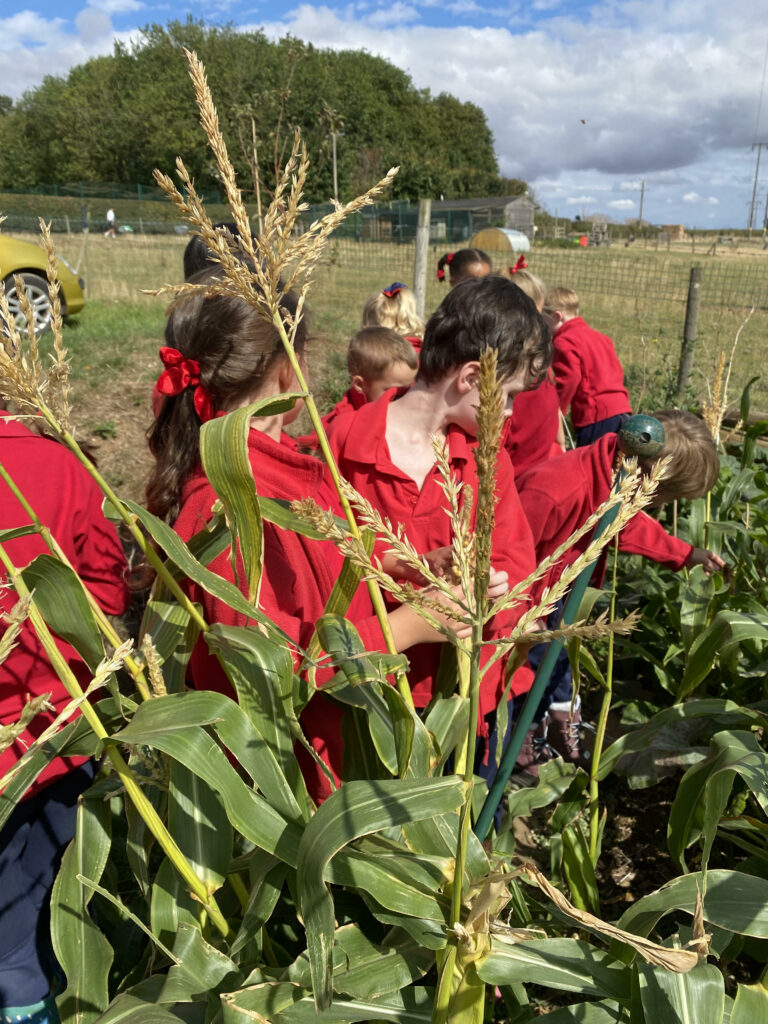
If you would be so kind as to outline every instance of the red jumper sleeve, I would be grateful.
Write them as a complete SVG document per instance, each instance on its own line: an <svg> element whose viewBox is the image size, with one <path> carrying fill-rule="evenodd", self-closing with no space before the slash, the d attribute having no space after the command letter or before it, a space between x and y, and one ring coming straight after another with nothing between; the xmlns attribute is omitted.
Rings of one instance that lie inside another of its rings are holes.
<svg viewBox="0 0 768 1024"><path fill-rule="evenodd" d="M676 571L682 569L694 549L692 545L668 534L659 522L641 511L623 528L619 540L619 549L628 553L639 554Z"/></svg>
<svg viewBox="0 0 768 1024"><path fill-rule="evenodd" d="M562 342L558 342L557 333L554 340L554 352L552 366L555 377L561 411L566 414L581 383L583 373L581 361L573 346Z"/></svg>

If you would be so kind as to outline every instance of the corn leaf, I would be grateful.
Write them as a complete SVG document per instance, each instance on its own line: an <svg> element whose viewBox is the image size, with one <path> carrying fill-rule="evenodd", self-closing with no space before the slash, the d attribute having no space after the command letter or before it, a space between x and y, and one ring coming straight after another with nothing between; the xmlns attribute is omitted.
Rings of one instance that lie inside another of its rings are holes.
<svg viewBox="0 0 768 1024"><path fill-rule="evenodd" d="M673 1020L682 1024L722 1024L724 1008L724 980L721 971L714 965L702 963L685 973L676 973L639 962L638 966L640 998L647 1022Z"/></svg>
<svg viewBox="0 0 768 1024"><path fill-rule="evenodd" d="M681 600L680 611L681 633L685 650L689 651L695 639L706 626L709 612L709 607L716 590L715 579L705 573L702 566L696 566L689 574L686 583L681 589Z"/></svg>
<svg viewBox="0 0 768 1024"><path fill-rule="evenodd" d="M81 798L78 808L75 836L64 854L51 896L51 933L55 954L67 977L67 988L57 999L60 1016L70 1024L91 1024L109 1004L107 981L114 951L91 917L87 907L94 892L77 879L80 874L98 882L106 866L111 844L111 810L108 802L98 799Z"/></svg>
<svg viewBox="0 0 768 1024"><path fill-rule="evenodd" d="M172 952L177 962L170 968L161 990L157 997L157 1003L195 1002L224 987L232 987L242 983L242 974L236 965L224 954L205 941L199 929L187 923L180 922Z"/></svg>
<svg viewBox="0 0 768 1024"><path fill-rule="evenodd" d="M768 641L768 618L761 618L730 610L720 610L708 627L697 636L689 650L684 673L676 696L679 702L689 695L710 672L718 656L722 656L734 647L748 640Z"/></svg>
<svg viewBox="0 0 768 1024"><path fill-rule="evenodd" d="M164 946L171 948L181 924L185 923L194 928L201 928L199 917L201 911L200 904L194 901L172 863L166 858L162 862L153 879L150 907L151 931Z"/></svg>
<svg viewBox="0 0 768 1024"><path fill-rule="evenodd" d="M671 855L685 871L684 850L701 835L703 842L702 865L707 863L720 819L725 811L735 777L740 775L764 811L768 815L768 756L750 732L727 731L719 733L712 738L709 757L688 769L681 781L671 808L668 826L668 844Z"/></svg>
<svg viewBox="0 0 768 1024"><path fill-rule="evenodd" d="M299 805L306 809L307 793L294 751L294 737L299 727L293 707L293 660L289 649L252 628L224 626L217 624L205 635L209 650L218 657L237 694L239 705L275 759Z"/></svg>
<svg viewBox="0 0 768 1024"><path fill-rule="evenodd" d="M456 809L464 797L465 786L458 778L422 781L392 780L378 782L354 781L343 786L328 798L307 825L301 840L297 866L298 902L307 933L315 1001L319 1010L329 1008L332 997L332 947L334 927L333 899L324 882L325 867L343 847L357 837L409 821Z"/></svg>
<svg viewBox="0 0 768 1024"><path fill-rule="evenodd" d="M497 985L531 982L560 991L574 992L603 999L607 997L628 1005L631 992L631 974L627 967L589 943L579 940L567 938L532 940L514 943L505 941L502 936L493 935L491 945L491 952L476 966L479 977L488 984Z"/></svg>
<svg viewBox="0 0 768 1024"><path fill-rule="evenodd" d="M128 993L122 993L111 1003L109 1007L98 1019L98 1024L179 1024L180 1018L163 1007L149 1002L144 998Z"/></svg>
<svg viewBox="0 0 768 1024"><path fill-rule="evenodd" d="M233 835L224 807L219 797L203 779L175 760L171 762L168 796L168 819L169 829L187 860L211 893L223 886L232 855Z"/></svg>
<svg viewBox="0 0 768 1024"><path fill-rule="evenodd" d="M75 572L53 555L40 554L21 573L28 588L34 592L34 600L46 622L55 634L72 645L93 672L104 656L104 649L99 629L83 589L83 584Z"/></svg>
<svg viewBox="0 0 768 1024"><path fill-rule="evenodd" d="M287 872L286 866L273 857L257 849L250 859L248 883L250 891L248 901L243 913L242 922L237 934L229 949L230 955L236 957L251 942L255 942L260 950L260 931L269 920L280 896Z"/></svg>
<svg viewBox="0 0 768 1024"><path fill-rule="evenodd" d="M768 1024L768 990L762 980L760 983L751 985L739 984L731 1011L730 1024Z"/></svg>
<svg viewBox="0 0 768 1024"><path fill-rule="evenodd" d="M178 693L185 689L188 663L200 632L198 625L193 622L188 611L173 598L169 598L164 588L158 585L145 610L140 633L149 636L159 656L162 666L163 681L167 692Z"/></svg>
<svg viewBox="0 0 768 1024"><path fill-rule="evenodd" d="M222 1024L254 1024L254 1020L274 1024L349 1024L360 1021L390 1021L396 1024L430 1024L433 996L429 990L414 987L376 999L364 1000L345 998L335 998L333 1005L321 1012L317 1011L312 998L303 987L283 982L276 982L256 985L222 997Z"/></svg>
<svg viewBox="0 0 768 1024"><path fill-rule="evenodd" d="M579 1002L546 1014L540 1015L540 1019L548 1024L617 1024L628 1020L625 1009L615 1002L607 1000L592 1002Z"/></svg>
<svg viewBox="0 0 768 1024"><path fill-rule="evenodd" d="M212 487L223 503L232 538L230 561L234 580L238 575L238 552L242 558L245 571L245 580L241 582L251 604L257 602L263 562L263 529L257 492L250 461L248 441L252 414L256 411L253 406L247 406L205 423L200 430L200 455L204 471Z"/></svg>
<svg viewBox="0 0 768 1024"><path fill-rule="evenodd" d="M129 725L116 735L120 741L133 744L146 743L182 760L195 773L207 779L205 762L191 766L184 745L195 737L205 745L203 726L209 726L215 730L224 744L234 755L278 813L297 820L301 817L298 805L274 756L245 713L233 700L212 691L191 691L157 698L141 705Z"/></svg>

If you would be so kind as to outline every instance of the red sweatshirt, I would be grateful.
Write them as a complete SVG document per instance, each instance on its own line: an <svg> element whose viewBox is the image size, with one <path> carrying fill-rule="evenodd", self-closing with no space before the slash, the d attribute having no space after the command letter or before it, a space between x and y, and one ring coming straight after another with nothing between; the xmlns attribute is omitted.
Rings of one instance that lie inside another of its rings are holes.
<svg viewBox="0 0 768 1024"><path fill-rule="evenodd" d="M106 613L120 615L127 608L126 562L115 528L102 516L102 492L73 455L57 442L41 437L0 411L0 460L41 521L49 528L70 561ZM70 699L54 671L30 623L24 623L18 643L0 667L0 722L6 725L18 720L27 698L50 692L56 712L38 714L20 738L0 755L0 777L16 762L31 741L45 730ZM39 554L51 553L39 535L35 534L3 542L3 546L16 568L23 568ZM0 480L0 528L7 529L29 524L29 517L5 483ZM82 762L84 758L58 759L47 766L27 796ZM73 648L62 641L56 641L76 676L86 686L92 676ZM14 589L0 588L0 612L7 613L18 600ZM5 571L0 568L0 582L6 583Z"/></svg>
<svg viewBox="0 0 768 1024"><path fill-rule="evenodd" d="M541 464L522 474L518 481L520 500L531 527L538 561L547 557L579 527L610 494L618 439L616 434L607 434L591 445L575 449ZM639 554L675 570L682 569L694 548L690 545L669 535L658 521L640 511L622 530L619 541L620 549L629 553ZM565 554L562 561L540 585L542 587L560 575L564 566L572 563L587 546L591 537L587 536Z"/></svg>
<svg viewBox="0 0 768 1024"><path fill-rule="evenodd" d="M338 419L330 432L330 443L342 473L363 496L395 525L402 524L406 537L421 554L452 544L452 535L445 497L440 486L440 476L436 464L421 487L392 462L385 436L388 406L399 394L393 389L355 414ZM514 481L514 474L506 453L501 451L497 470L497 492L502 498L497 502L492 559L493 568L508 571L510 588L529 575L535 565L530 529L521 509ZM416 707L426 707L433 693L441 645L421 645L407 652L410 664L409 679ZM472 439L460 428L453 426L448 431L449 462L454 476L477 494L477 482ZM481 716L495 708L502 691L501 667L497 664L484 677L481 695ZM526 607L518 606L497 618L491 625L496 636L509 632Z"/></svg>
<svg viewBox="0 0 768 1024"><path fill-rule="evenodd" d="M536 389L516 395L513 401L513 412L505 427L503 442L517 476L531 467L547 459L563 453L556 441L560 415L558 393L550 378L546 377Z"/></svg>
<svg viewBox="0 0 768 1024"><path fill-rule="evenodd" d="M303 648L307 646L342 566L342 557L332 542L312 540L264 521L263 573L259 604L262 610ZM323 508L339 511L334 491L324 483L323 464L310 456L304 455L254 429L249 432L249 454L258 492L265 497L290 500L311 497ZM339 778L341 763L340 713L336 706L317 695L302 715L302 723L310 740ZM182 506L174 529L186 542L209 521L216 494L201 469L186 482L182 494ZM196 687L235 695L217 660L209 654L205 642L201 637L193 652L188 673ZM346 616L355 624L367 651L387 649L364 586L359 588ZM247 619L190 582L186 586L193 600L200 603L207 622L245 626ZM327 794L327 782L300 758L312 795L318 800ZM209 565L212 571L232 582L233 576L228 548ZM238 558L238 579L245 581L244 565Z"/></svg>
<svg viewBox="0 0 768 1024"><path fill-rule="evenodd" d="M553 336L554 352L553 365L561 409L565 415L570 407L573 425L577 429L620 414L631 413L629 396L624 384L624 373L611 339L588 326L582 317L573 317L558 327Z"/></svg>

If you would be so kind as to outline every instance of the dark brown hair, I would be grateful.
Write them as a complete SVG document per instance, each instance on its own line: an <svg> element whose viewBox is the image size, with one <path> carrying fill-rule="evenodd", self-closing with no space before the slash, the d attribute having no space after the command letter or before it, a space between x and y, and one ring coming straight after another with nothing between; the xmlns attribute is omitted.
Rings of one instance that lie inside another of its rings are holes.
<svg viewBox="0 0 768 1024"><path fill-rule="evenodd" d="M702 420L690 412L672 409L654 412L654 417L660 421L665 430L665 443L659 458L669 456L671 460L665 475L660 482L658 492L659 502L701 497L707 494L714 486L719 476L720 464L716 444L709 430ZM647 472L657 459L642 460L642 467Z"/></svg>
<svg viewBox="0 0 768 1024"><path fill-rule="evenodd" d="M486 264L490 270L492 266L490 258L484 251L476 248L466 248L453 252L446 253L438 260L437 269L437 280L445 280L445 268L448 267L450 284L454 286L462 281L468 276L466 272L470 266Z"/></svg>
<svg viewBox="0 0 768 1024"><path fill-rule="evenodd" d="M542 376L551 363L553 351L550 328L529 297L507 278L490 275L480 279L470 279L452 288L427 324L421 351L417 379L432 384L446 376L453 368L478 359L486 347L495 348L498 354L498 374L501 381L513 375L525 361L534 375Z"/></svg>
<svg viewBox="0 0 768 1024"><path fill-rule="evenodd" d="M220 295L207 295L201 291L182 299L171 311L165 328L165 345L200 363L200 383L210 392L216 412L231 410L257 393L263 380L285 355L278 329L242 298ZM148 433L148 443L156 461L147 486L147 508L156 515L170 522L178 515L182 485L199 463L200 420L194 406L194 389L187 388L179 394L165 397L158 415ZM222 276L221 268L209 268L193 276L191 283L210 284ZM306 343L306 329L303 319L296 333L295 350L302 352ZM288 316L296 312L296 298L289 292L281 303Z"/></svg>

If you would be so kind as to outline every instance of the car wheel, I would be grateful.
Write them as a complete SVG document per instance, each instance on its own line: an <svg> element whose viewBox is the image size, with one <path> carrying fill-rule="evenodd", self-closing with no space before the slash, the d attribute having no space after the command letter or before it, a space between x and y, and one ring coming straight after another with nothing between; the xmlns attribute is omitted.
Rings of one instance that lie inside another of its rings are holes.
<svg viewBox="0 0 768 1024"><path fill-rule="evenodd" d="M19 276L23 279L32 309L36 335L44 332L50 327L51 315L51 305L47 280L33 273L23 273ZM16 289L14 276L10 276L4 283L10 313L14 319L17 329L21 332L26 331L26 321Z"/></svg>

